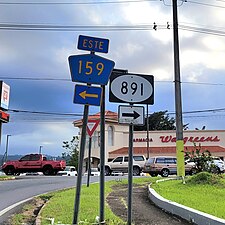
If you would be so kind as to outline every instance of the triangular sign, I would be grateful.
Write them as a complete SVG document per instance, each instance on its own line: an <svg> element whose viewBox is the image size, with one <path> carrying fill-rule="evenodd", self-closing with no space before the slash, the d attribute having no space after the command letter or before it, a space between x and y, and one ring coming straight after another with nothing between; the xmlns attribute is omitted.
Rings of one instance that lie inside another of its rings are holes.
<svg viewBox="0 0 225 225"><path fill-rule="evenodd" d="M91 137L94 132L96 129L100 121L101 120L88 120L87 127L87 132L90 137Z"/></svg>

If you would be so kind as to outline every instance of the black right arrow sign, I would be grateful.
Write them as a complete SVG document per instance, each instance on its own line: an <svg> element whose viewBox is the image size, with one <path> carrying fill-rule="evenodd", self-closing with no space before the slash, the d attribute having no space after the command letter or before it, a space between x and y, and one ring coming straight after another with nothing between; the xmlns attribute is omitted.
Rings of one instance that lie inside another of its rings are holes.
<svg viewBox="0 0 225 225"><path fill-rule="evenodd" d="M135 111L132 112L134 113L122 113L122 117L131 117L135 119L136 119L141 115Z"/></svg>
<svg viewBox="0 0 225 225"><path fill-rule="evenodd" d="M119 119L119 123L128 124L143 125L144 123L144 107L142 106L119 106L119 114L118 112Z"/></svg>

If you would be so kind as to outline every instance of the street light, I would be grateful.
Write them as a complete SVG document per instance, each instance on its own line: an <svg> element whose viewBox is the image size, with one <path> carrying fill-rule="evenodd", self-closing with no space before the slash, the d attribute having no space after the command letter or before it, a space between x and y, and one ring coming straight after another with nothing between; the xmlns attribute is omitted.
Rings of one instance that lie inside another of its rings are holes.
<svg viewBox="0 0 225 225"><path fill-rule="evenodd" d="M8 155L8 151L9 141L9 137L12 135L9 134L5 137L7 138L6 141L6 146L5 157L5 161L7 161Z"/></svg>
<svg viewBox="0 0 225 225"><path fill-rule="evenodd" d="M39 154L41 154L43 146L40 146L39 150Z"/></svg>

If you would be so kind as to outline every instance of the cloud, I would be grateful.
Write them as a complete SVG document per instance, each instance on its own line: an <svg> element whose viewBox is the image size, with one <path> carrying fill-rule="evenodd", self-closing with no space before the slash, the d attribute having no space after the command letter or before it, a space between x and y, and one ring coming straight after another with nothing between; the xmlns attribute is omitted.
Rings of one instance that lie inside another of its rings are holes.
<svg viewBox="0 0 225 225"><path fill-rule="evenodd" d="M96 54L115 61L117 69L126 69L132 73L155 75L155 104L149 107L151 112L162 110L175 111L173 49L172 9L170 1L149 1L151 2L122 3L118 4L62 5L3 5L0 17L1 23L25 24L93 26L108 26L107 30L99 31L95 30L71 31L18 31L0 30L0 72L2 77L26 77L35 78L70 79L68 60L68 55L89 54L76 48L79 34L105 38L110 40L109 54ZM225 82L224 73L224 37L197 32L197 28L203 28L224 31L223 26L224 22L223 9L203 6L189 2L184 2L178 8L180 57L182 88L183 111L187 111L223 107L224 86ZM62 151L61 145L63 140L70 140L72 136L78 132L73 128L72 121L81 118L83 111L83 105L73 104L74 84L70 81L51 81L17 80L12 79L4 81L11 86L10 108L34 111L59 112L72 112L81 115L76 117L51 116L11 112L11 122L3 125L2 150L4 150L5 134L13 134L10 138L10 146L13 153L27 153L39 150L39 146L43 144L43 151L49 154L60 155ZM191 117L184 119L190 123L190 127L200 127L206 124L208 129L224 129L222 113L218 116L206 117ZM109 26L117 27L124 25L136 27L143 25L148 26L149 30L129 30L111 31ZM106 110L118 111L118 104L108 102L108 86L106 96ZM100 107L90 107L90 113L100 112ZM181 29L184 25L190 28L196 28L192 31ZM222 85L195 84L200 83L221 83ZM157 31L152 29L154 21L158 27ZM171 29L165 28L168 21Z"/></svg>

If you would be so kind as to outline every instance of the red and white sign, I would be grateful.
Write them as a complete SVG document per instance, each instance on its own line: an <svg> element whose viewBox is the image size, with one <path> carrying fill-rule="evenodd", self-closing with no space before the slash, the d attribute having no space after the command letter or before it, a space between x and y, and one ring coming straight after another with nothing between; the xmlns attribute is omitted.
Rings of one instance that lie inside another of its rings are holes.
<svg viewBox="0 0 225 225"><path fill-rule="evenodd" d="M10 86L5 83L2 80L0 83L0 107L3 109L8 110L9 102Z"/></svg>
<svg viewBox="0 0 225 225"><path fill-rule="evenodd" d="M10 115L9 114L5 112L0 110L0 121L4 123L10 122L9 121L9 117Z"/></svg>
<svg viewBox="0 0 225 225"><path fill-rule="evenodd" d="M90 137L91 137L94 132L99 124L100 120L88 120L87 127L87 132Z"/></svg>

